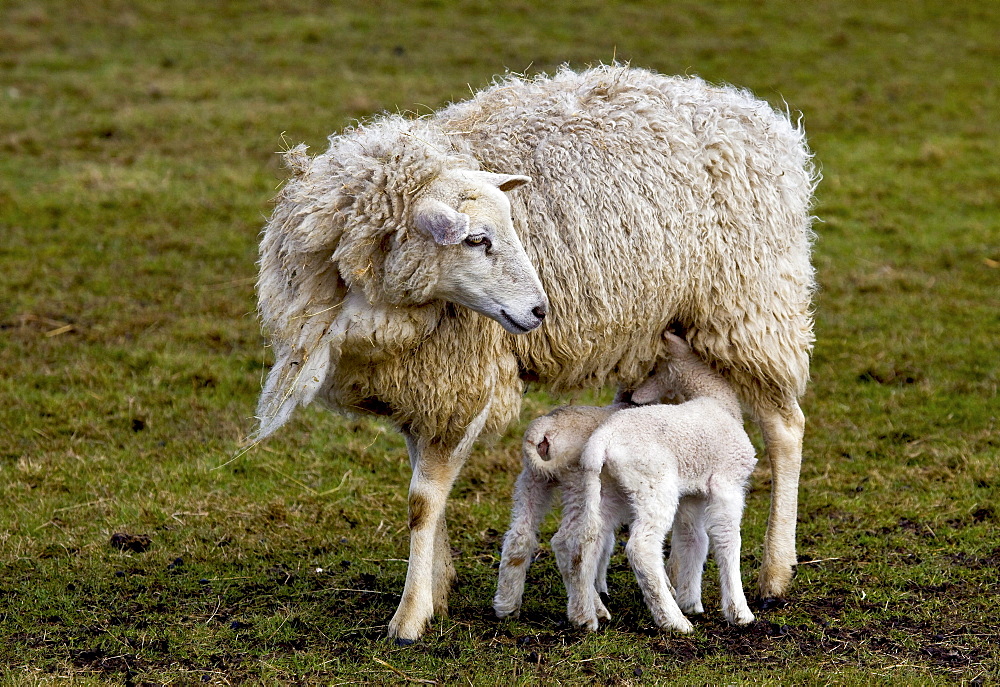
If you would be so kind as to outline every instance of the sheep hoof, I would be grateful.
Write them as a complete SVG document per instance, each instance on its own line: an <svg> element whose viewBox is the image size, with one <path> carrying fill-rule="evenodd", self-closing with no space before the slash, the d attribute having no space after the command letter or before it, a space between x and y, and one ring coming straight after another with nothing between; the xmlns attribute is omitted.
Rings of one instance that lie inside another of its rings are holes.
<svg viewBox="0 0 1000 687"><path fill-rule="evenodd" d="M447 617L449 612L448 599L449 598L445 597L442 599L435 600L433 607L433 615L441 617Z"/></svg>
<svg viewBox="0 0 1000 687"><path fill-rule="evenodd" d="M687 603L682 603L678 600L678 605L681 610L686 616L697 615L704 615L704 609L700 599L699 601Z"/></svg>
<svg viewBox="0 0 1000 687"><path fill-rule="evenodd" d="M570 620L572 624L577 626L586 631L591 632L596 631L599 626L598 620L595 613L588 616L571 616Z"/></svg>
<svg viewBox="0 0 1000 687"><path fill-rule="evenodd" d="M747 625L754 622L756 619L748 607L743 609L737 609L731 612L725 614L728 622L734 625Z"/></svg>
<svg viewBox="0 0 1000 687"><path fill-rule="evenodd" d="M424 620L414 623L412 619L416 614L409 609L403 609L401 606L390 621L388 628L388 637L394 640L397 646L409 646L416 642L427 628L430 618L428 615ZM404 611L409 611L409 613L404 613Z"/></svg>
<svg viewBox="0 0 1000 687"><path fill-rule="evenodd" d="M693 624L688 621L685 618L683 622L678 622L670 624L668 628L677 632L684 634L689 634L694 632L694 628Z"/></svg>
<svg viewBox="0 0 1000 687"><path fill-rule="evenodd" d="M605 604L609 599L608 595L602 592L600 594L594 597L594 615L596 615L599 620L611 620L611 613Z"/></svg>
<svg viewBox="0 0 1000 687"><path fill-rule="evenodd" d="M518 607L511 609L502 609L494 606L494 610L497 618L502 620L505 619L514 619L519 617L520 613L520 608Z"/></svg>

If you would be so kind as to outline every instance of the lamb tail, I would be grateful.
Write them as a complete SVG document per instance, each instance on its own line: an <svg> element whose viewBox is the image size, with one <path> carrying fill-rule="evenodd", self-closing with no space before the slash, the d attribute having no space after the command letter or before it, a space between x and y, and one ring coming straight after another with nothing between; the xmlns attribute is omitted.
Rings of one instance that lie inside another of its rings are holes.
<svg viewBox="0 0 1000 687"><path fill-rule="evenodd" d="M525 437L522 446L522 452L524 460L536 473L547 478L554 478L563 468L566 460L564 456L562 459L553 458L549 460L542 457L539 451L539 445L547 446L548 442L547 438L543 438L541 442L537 445L530 439Z"/></svg>

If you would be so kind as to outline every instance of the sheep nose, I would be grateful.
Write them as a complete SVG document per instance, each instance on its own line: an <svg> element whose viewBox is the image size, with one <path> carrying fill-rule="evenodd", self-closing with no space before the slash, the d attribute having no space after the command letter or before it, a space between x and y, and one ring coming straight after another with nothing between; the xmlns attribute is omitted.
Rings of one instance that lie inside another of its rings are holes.
<svg viewBox="0 0 1000 687"><path fill-rule="evenodd" d="M532 314L539 320L543 320L547 313L546 305L542 304L532 309Z"/></svg>

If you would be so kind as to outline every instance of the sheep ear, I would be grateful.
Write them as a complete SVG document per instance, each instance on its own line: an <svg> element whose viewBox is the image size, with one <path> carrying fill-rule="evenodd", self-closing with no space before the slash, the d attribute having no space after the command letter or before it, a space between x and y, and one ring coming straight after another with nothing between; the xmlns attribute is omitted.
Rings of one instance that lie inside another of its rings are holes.
<svg viewBox="0 0 1000 687"><path fill-rule="evenodd" d="M494 186L505 192L512 190L527 183L532 182L529 176L501 174L486 172L473 172L472 176L480 180L484 183Z"/></svg>
<svg viewBox="0 0 1000 687"><path fill-rule="evenodd" d="M686 340L668 331L664 331L663 337L667 345L667 349L672 358L683 358L693 354L693 350Z"/></svg>
<svg viewBox="0 0 1000 687"><path fill-rule="evenodd" d="M640 405L644 405L656 402L660 400L660 389L656 379L654 378L648 380L638 387L636 390L632 392L631 399L634 404Z"/></svg>
<svg viewBox="0 0 1000 687"><path fill-rule="evenodd" d="M663 338L670 346L676 350L681 349L688 349L689 345L685 339L675 334L669 330L665 330L663 333Z"/></svg>
<svg viewBox="0 0 1000 687"><path fill-rule="evenodd" d="M416 206L414 212L414 222L418 229L431 236L438 245L455 245L464 240L468 234L469 228L469 217L455 210L439 200L433 199L425 199Z"/></svg>

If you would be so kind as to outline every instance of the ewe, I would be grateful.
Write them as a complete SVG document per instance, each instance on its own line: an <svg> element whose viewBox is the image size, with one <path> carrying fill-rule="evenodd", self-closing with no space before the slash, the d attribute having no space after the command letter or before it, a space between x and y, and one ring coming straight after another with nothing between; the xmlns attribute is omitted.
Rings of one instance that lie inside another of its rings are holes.
<svg viewBox="0 0 1000 687"><path fill-rule="evenodd" d="M701 613L701 576L710 541L719 569L723 613L729 622L742 625L754 620L745 598L740 577L740 527L745 487L756 462L754 449L743 428L739 403L729 384L696 356L681 338L666 333L670 358L658 364L653 376L633 393L633 401L642 403L669 397L682 401L679 405L580 407L561 408L531 423L523 441L524 468L517 482L511 527L505 537L494 609L500 618L513 614L520 608L526 570L537 545L538 526L548 510L556 483L563 493L562 523L551 544L569 596L568 615L572 622L594 630L600 617L611 618L597 594L607 592L606 573L617 527L630 522L627 554L657 626L689 633L693 628L682 612ZM670 575L676 589L676 601L663 564L663 542L672 525Z"/></svg>
<svg viewBox="0 0 1000 687"><path fill-rule="evenodd" d="M446 497L479 433L502 431L517 415L526 380L539 380L557 392L613 384L632 390L645 379L662 347L660 334L672 321L691 333L694 350L722 372L763 429L773 473L773 496L758 591L765 597L781 595L791 577L803 420L797 401L806 386L812 337L809 209L815 178L803 132L784 115L744 91L618 66L606 66L578 73L565 69L550 78L507 77L469 99L417 120L385 115L331 137L328 151L310 159L300 145L286 156L294 174L282 191L261 241L259 309L276 357L258 404L258 441L280 428L298 406L317 400L341 413L372 413L388 419L406 436L413 471L409 494L410 558L405 587L388 632L404 644L419 637L434 612L444 612L454 573L444 516Z"/></svg>

